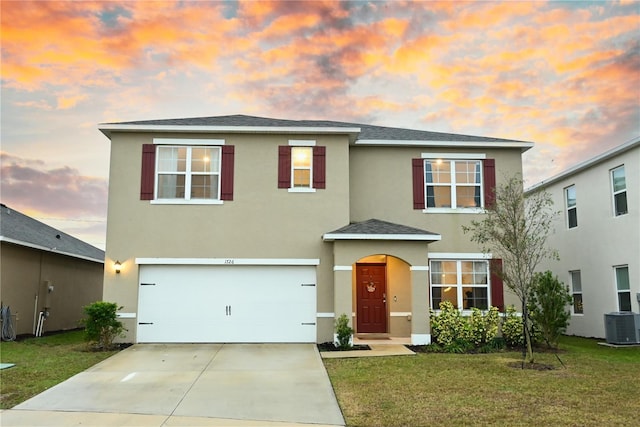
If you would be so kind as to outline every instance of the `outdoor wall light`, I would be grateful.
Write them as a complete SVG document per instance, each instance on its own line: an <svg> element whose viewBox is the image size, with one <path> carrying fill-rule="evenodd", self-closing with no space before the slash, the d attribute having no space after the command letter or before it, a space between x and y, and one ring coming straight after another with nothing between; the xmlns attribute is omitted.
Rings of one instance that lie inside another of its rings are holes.
<svg viewBox="0 0 640 427"><path fill-rule="evenodd" d="M114 264L115 273L118 274L120 274L121 270L121 264L117 259Z"/></svg>

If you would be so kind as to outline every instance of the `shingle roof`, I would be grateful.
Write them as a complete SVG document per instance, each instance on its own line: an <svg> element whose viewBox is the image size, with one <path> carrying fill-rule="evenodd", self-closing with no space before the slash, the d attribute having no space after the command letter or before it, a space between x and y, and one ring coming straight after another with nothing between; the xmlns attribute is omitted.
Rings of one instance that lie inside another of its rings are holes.
<svg viewBox="0 0 640 427"><path fill-rule="evenodd" d="M441 239L440 234L425 230L409 226L398 224L376 219L371 219L364 221L350 224L325 234L323 240L419 240L432 241Z"/></svg>
<svg viewBox="0 0 640 427"><path fill-rule="evenodd" d="M51 251L57 253L98 262L104 262L105 252L87 243L25 215L0 203L0 241L5 241L24 246Z"/></svg>
<svg viewBox="0 0 640 427"><path fill-rule="evenodd" d="M522 143L526 141L436 132L420 130L380 126L347 122L320 120L290 120L241 115L227 115L222 116L187 118L134 121L103 124L103 126L129 125L138 126L170 126L179 127L183 126L214 127L218 126L231 127L280 127L303 128L307 127L320 128L361 128L357 139L364 140L422 141L490 142L513 142Z"/></svg>

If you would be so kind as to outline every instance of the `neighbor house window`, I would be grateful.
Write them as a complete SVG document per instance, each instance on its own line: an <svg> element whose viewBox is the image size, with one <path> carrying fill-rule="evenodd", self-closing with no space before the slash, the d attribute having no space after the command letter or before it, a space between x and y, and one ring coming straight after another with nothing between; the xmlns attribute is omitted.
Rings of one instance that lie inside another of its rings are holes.
<svg viewBox="0 0 640 427"><path fill-rule="evenodd" d="M289 141L289 145L279 147L278 170L278 188L287 188L291 191L296 192L312 192L318 189L322 189L326 188L325 167L326 147L322 146L316 146L314 141Z"/></svg>
<svg viewBox="0 0 640 427"><path fill-rule="evenodd" d="M484 260L431 260L430 264L431 278L431 308L438 310L440 302L449 301L458 309L467 309L476 308L484 310L489 309L489 263Z"/></svg>
<svg viewBox="0 0 640 427"><path fill-rule="evenodd" d="M624 166L617 167L611 171L612 189L613 194L614 214L616 216L624 215L628 213L626 183L625 171Z"/></svg>
<svg viewBox="0 0 640 427"><path fill-rule="evenodd" d="M412 159L413 177L413 203L414 209L422 209L428 212L467 212L471 211L482 212L482 208L493 204L495 197L495 159L486 159L483 154L479 155L459 153L423 153L421 159Z"/></svg>
<svg viewBox="0 0 640 427"><path fill-rule="evenodd" d="M573 305L572 310L573 314L583 314L583 299L581 281L581 273L579 269L575 271L569 271L572 291Z"/></svg>
<svg viewBox="0 0 640 427"><path fill-rule="evenodd" d="M221 152L220 147L160 146L157 152L156 183L156 199L177 199L188 200L201 199L218 200L220 196L220 162Z"/></svg>
<svg viewBox="0 0 640 427"><path fill-rule="evenodd" d="M618 307L619 311L631 311L631 296L628 266L621 266L617 267L614 267L618 300Z"/></svg>
<svg viewBox="0 0 640 427"><path fill-rule="evenodd" d="M565 197L567 213L567 220L568 228L574 228L578 226L577 217L577 211L576 188L574 184L572 186L565 188Z"/></svg>

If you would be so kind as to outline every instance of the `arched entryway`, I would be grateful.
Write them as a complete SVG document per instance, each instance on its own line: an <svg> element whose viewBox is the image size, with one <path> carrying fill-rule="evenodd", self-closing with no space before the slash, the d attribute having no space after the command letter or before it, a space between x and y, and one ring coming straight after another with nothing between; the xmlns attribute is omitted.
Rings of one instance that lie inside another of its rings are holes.
<svg viewBox="0 0 640 427"><path fill-rule="evenodd" d="M410 265L401 259L387 254L374 254L359 259L353 266L353 306L355 331L360 336L374 335L404 337L411 336L411 276Z"/></svg>

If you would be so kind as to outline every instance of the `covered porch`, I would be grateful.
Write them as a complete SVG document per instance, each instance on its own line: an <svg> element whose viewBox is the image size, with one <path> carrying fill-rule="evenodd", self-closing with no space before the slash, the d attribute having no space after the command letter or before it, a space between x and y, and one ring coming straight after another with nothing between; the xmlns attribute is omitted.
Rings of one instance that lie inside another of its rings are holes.
<svg viewBox="0 0 640 427"><path fill-rule="evenodd" d="M334 300L334 312L336 318L343 314L349 315L355 333L354 343L363 343L426 344L430 343L428 275L428 244L441 239L439 234L416 228L374 219L353 223L324 235L324 241L333 242Z"/></svg>

